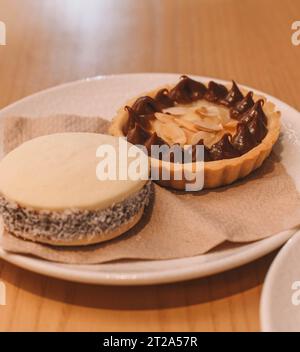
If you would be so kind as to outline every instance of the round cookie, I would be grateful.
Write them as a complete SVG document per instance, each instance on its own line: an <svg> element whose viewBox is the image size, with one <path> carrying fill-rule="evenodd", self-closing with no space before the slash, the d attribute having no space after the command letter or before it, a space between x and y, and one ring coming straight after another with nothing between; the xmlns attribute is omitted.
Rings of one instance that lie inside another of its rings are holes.
<svg viewBox="0 0 300 352"><path fill-rule="evenodd" d="M116 152L116 159L118 163L119 151L119 142L118 138L106 135L90 133L61 133L39 137L24 143L4 157L0 164L0 209L4 222L5 230L17 236L34 241L56 245L68 246L77 245L86 245L105 241L120 235L135 225L140 219L149 200L151 187L148 179L129 179L99 180L96 175L96 168L100 161L96 154L98 147L104 145L112 147ZM126 148L137 148L124 141Z"/></svg>

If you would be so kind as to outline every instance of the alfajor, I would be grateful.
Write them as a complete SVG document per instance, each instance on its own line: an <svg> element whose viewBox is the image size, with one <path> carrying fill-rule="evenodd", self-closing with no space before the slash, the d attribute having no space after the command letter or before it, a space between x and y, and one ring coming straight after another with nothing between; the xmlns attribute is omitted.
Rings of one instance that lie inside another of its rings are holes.
<svg viewBox="0 0 300 352"><path fill-rule="evenodd" d="M97 151L101 145L109 146L115 150L117 155L114 160L118 160L119 142L118 138L106 135L90 133L62 133L39 137L24 143L5 156L0 163L0 209L5 230L9 233L24 239L52 245L67 246L89 245L109 240L122 234L134 226L141 218L145 208L149 201L151 190L151 185L147 178L125 179L111 179L99 180L96 174L98 162ZM138 148L127 143L128 148Z"/></svg>

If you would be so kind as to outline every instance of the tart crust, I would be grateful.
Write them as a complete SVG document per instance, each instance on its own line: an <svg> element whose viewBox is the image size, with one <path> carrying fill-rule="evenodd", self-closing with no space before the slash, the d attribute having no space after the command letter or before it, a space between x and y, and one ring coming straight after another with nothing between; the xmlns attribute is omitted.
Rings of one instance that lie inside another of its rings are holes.
<svg viewBox="0 0 300 352"><path fill-rule="evenodd" d="M245 177L262 165L265 160L270 154L274 145L278 138L280 133L280 119L281 113L277 111L275 106L272 102L267 101L265 97L253 94L253 100L256 101L262 98L265 102L263 109L268 121L267 125L268 131L265 137L260 144L241 156L229 159L225 159L214 161L204 162L204 188L215 188L221 186L230 184L241 178ZM157 183L165 187L169 187L180 190L186 189L186 185L195 181L184 179L184 170L187 166L190 171L190 164L176 164L159 160L150 157L151 167L157 168L160 176L164 168L170 171L170 180L158 180ZM170 90L176 85L166 85L157 89L140 95L130 100L122 107L118 111L109 129L109 133L119 137L124 136L123 129L127 122L128 118L128 112L123 108L127 106L131 107L138 98L146 95L154 98L159 90L163 88ZM182 180L174 179L174 169L178 170L178 166L182 171ZM196 172L196 163L193 161L192 171ZM245 96L249 91L245 89L240 89Z"/></svg>

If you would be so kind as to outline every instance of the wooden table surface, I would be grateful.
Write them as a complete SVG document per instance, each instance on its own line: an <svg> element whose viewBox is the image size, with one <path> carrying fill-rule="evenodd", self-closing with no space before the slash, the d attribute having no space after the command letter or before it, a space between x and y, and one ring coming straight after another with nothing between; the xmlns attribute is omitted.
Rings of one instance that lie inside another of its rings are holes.
<svg viewBox="0 0 300 352"><path fill-rule="evenodd" d="M293 21L300 20L300 0L67 0L0 0L0 21L5 22L7 29L7 46L0 46L0 108L34 92L62 83L94 75L130 72L171 72L190 73L234 80L269 93L285 101L300 110L300 48L291 44L291 26ZM256 331L260 330L259 317L259 302L263 281L276 252L257 261L234 270L207 278L171 285L145 287L98 287L55 280L25 271L0 260L0 279L7 285L7 305L0 308L0 331L107 331Z"/></svg>

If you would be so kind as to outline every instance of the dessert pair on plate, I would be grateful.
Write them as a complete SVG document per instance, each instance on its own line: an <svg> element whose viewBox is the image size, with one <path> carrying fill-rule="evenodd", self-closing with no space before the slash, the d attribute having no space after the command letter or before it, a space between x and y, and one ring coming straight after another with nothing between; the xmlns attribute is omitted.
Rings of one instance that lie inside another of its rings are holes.
<svg viewBox="0 0 300 352"><path fill-rule="evenodd" d="M183 154L187 147L190 151L192 168L197 162L195 152L197 146L204 146L204 187L210 188L228 184L247 175L260 166L270 153L278 137L280 128L280 114L272 103L247 91L238 88L234 81L230 88L212 81L207 86L184 75L177 85L163 87L134 99L121 108L110 127L110 132L113 136L89 133L63 133L40 137L27 142L17 148L4 157L0 164L0 208L5 232L26 240L39 242L47 245L66 246L80 246L98 243L115 238L132 228L141 218L151 196L151 183L146 179L130 179L99 180L96 176L97 159L96 150L101 145L107 145L118 151L118 136L126 136L129 142L126 146L141 145L150 154L153 145L177 146ZM179 180L174 177L175 165L183 170L187 166L184 159L179 164L174 160L166 161L163 155L157 159L150 156L150 162L160 170L167 168L170 172L170 179L157 181L163 185L183 190L190 180L183 179Z"/></svg>

